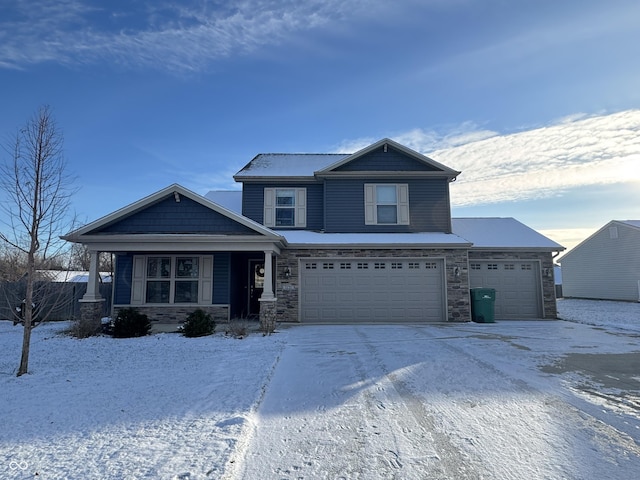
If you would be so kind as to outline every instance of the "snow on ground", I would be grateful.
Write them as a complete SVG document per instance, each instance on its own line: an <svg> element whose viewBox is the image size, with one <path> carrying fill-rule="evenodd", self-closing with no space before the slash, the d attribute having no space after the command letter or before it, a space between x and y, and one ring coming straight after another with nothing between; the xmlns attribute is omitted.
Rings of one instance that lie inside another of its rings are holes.
<svg viewBox="0 0 640 480"><path fill-rule="evenodd" d="M289 326L266 338L256 333L240 341L220 334L191 340L172 333L134 339L92 338L78 341L59 332L69 324L47 324L34 329L29 375L16 378L22 329L0 321L0 478L79 479L391 479L511 479L600 478L635 479L640 468L640 336L628 328L634 324L632 304L609 302L586 308L582 300L558 303L565 321L498 322L491 324Z"/></svg>
<svg viewBox="0 0 640 480"><path fill-rule="evenodd" d="M631 330L640 331L640 303L636 302L618 302L599 300L563 299L557 300L558 314L561 319L594 325L622 328Z"/></svg>

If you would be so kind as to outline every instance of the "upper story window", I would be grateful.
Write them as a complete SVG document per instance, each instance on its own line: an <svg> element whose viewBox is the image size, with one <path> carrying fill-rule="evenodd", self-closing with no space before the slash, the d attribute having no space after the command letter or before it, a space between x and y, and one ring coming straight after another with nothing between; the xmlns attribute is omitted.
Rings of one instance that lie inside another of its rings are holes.
<svg viewBox="0 0 640 480"><path fill-rule="evenodd" d="M295 211L296 197L294 189L276 189L275 216L275 226L295 226Z"/></svg>
<svg viewBox="0 0 640 480"><path fill-rule="evenodd" d="M365 224L370 225L409 225L409 207L408 184L365 184Z"/></svg>
<svg viewBox="0 0 640 480"><path fill-rule="evenodd" d="M264 188L264 225L268 227L295 227L302 228L306 227L306 188Z"/></svg>

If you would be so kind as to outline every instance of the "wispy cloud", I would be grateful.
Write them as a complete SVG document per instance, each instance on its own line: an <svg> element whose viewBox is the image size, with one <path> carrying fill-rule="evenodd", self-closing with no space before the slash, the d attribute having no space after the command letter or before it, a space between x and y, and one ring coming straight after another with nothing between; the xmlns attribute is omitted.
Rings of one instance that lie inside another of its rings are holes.
<svg viewBox="0 0 640 480"><path fill-rule="evenodd" d="M121 11L104 3L104 7L89 6L81 0L18 0L12 8L0 7L0 68L24 68L28 65L44 62L55 62L69 65L110 61L128 67L148 67L181 71L197 71L206 68L213 60L236 54L245 54L263 45L278 44L290 34L320 27L358 13L368 12L380 2L375 0L351 0L270 1L248 0L227 3L202 1L126 3L126 10Z"/></svg>
<svg viewBox="0 0 640 480"><path fill-rule="evenodd" d="M453 206L465 206L549 197L575 187L640 181L640 110L629 110L613 114L593 116L578 114L563 118L547 126L527 131L505 135L479 128L474 123L466 123L445 133L432 130L417 129L389 136L394 140L427 155L437 161L462 172L451 188ZM341 143L334 151L355 152L380 138L361 138Z"/></svg>
<svg viewBox="0 0 640 480"><path fill-rule="evenodd" d="M495 137L449 149L435 151L430 153L433 158L463 172L452 188L452 204L459 206L548 197L561 194L565 190L583 186L621 183L640 180L640 110L631 110L613 114L589 117L577 120L565 119L560 123L528 131Z"/></svg>

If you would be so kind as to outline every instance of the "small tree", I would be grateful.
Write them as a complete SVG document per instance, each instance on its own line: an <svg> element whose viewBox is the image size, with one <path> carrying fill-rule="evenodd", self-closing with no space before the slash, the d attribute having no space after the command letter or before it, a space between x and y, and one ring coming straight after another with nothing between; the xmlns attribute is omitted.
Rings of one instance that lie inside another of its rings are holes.
<svg viewBox="0 0 640 480"><path fill-rule="evenodd" d="M28 371L28 366L31 332L34 316L36 272L37 261L45 263L54 259L63 252L64 244L58 236L70 227L72 221L69 216L71 195L75 192L72 179L66 174L66 163L63 156L63 137L48 106L43 106L7 143L5 149L10 158L0 166L0 186L6 197L0 204L2 209L9 217L3 222L8 229L7 233L0 233L0 239L11 249L26 257L25 276L26 283L23 314L24 330L21 358L17 374L21 376ZM40 320L46 319L46 312L39 312Z"/></svg>

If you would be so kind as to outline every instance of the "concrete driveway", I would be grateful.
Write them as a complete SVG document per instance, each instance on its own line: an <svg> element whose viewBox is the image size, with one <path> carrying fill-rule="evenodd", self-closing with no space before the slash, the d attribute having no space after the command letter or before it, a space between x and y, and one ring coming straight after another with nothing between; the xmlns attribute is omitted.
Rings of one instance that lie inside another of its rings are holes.
<svg viewBox="0 0 640 480"><path fill-rule="evenodd" d="M640 468L640 337L621 331L561 321L514 322L487 324L428 325L294 326L281 331L287 340L248 427L242 435L224 478L298 479L353 478L373 479L588 478L636 479Z"/></svg>

